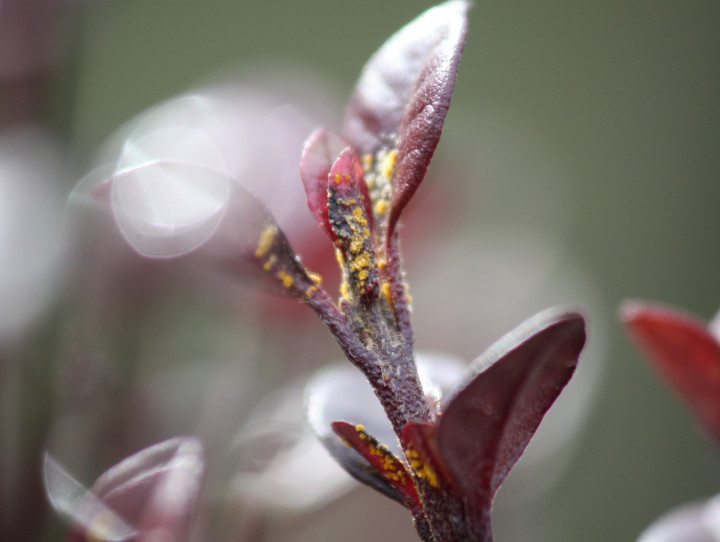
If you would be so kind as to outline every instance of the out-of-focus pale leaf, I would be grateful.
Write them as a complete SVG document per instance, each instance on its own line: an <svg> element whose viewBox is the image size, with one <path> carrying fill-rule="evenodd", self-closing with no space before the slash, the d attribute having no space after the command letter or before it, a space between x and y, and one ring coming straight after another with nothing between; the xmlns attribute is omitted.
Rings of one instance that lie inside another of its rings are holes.
<svg viewBox="0 0 720 542"><path fill-rule="evenodd" d="M626 303L621 312L621 316L626 328L632 337L646 352L650 361L666 380L691 406L703 425L715 438L720 439L720 343L702 321L680 310L636 302Z"/></svg>
<svg viewBox="0 0 720 542"><path fill-rule="evenodd" d="M657 520L644 531L638 539L638 542L720 542L720 497L717 496L704 502L688 504L671 511Z"/></svg>
<svg viewBox="0 0 720 542"><path fill-rule="evenodd" d="M234 446L238 455L237 471L233 479L234 490L247 502L262 503L271 509L279 509L285 512L306 512L320 507L337 498L350 489L352 482L340 466L328 454L309 427L303 408L304 399L303 386L298 383L270 394L264 398L237 434Z"/></svg>
<svg viewBox="0 0 720 542"><path fill-rule="evenodd" d="M143 256L158 258L176 257L191 252L209 239L221 223L228 206L231 182L222 172L187 162L154 161L132 168L120 170L113 178L111 188L112 209L118 226L128 244Z"/></svg>
<svg viewBox="0 0 720 542"><path fill-rule="evenodd" d="M332 429L331 424L336 421L347 421L353 424L362 424L367 431L397 454L401 453L398 441L383 410L364 376L353 367L333 366L319 371L308 383L306 400L308 420L317 437L334 458L355 478L397 501L403 503L401 495L388 483L386 479L357 452L345 444Z"/></svg>
<svg viewBox="0 0 720 542"><path fill-rule="evenodd" d="M428 10L396 33L374 54L364 68L349 105L343 131L357 153L375 155L379 149L398 149L394 175L390 223L391 229L399 214L422 180L438 143L454 87L460 58L465 41L469 3L464 0L452 0Z"/></svg>
<svg viewBox="0 0 720 542"><path fill-rule="evenodd" d="M157 258L172 257L190 252L210 237L221 221L229 199L230 181L225 161L217 143L211 138L203 125L203 119L217 114L221 106L218 101L202 96L189 95L157 107L143 117L126 138L119 149L111 189L111 203L116 221L127 242L142 255Z"/></svg>
<svg viewBox="0 0 720 542"><path fill-rule="evenodd" d="M63 180L63 156L60 148L49 135L34 129L17 129L0 132L0 262L4 262L0 269L0 341L22 335L53 305L64 280L69 260L69 238L63 214L63 203L57 188Z"/></svg>
<svg viewBox="0 0 720 542"><path fill-rule="evenodd" d="M462 382L463 377L469 369L467 363L446 354L423 351L416 354L416 361L417 369L424 393L435 414L439 414L444 408L448 399Z"/></svg>
<svg viewBox="0 0 720 542"><path fill-rule="evenodd" d="M207 166L183 162L150 162L128 170L122 170L104 182L97 177L107 168L101 168L81 181L71 197L75 202L86 203L93 200L99 204L110 205L118 228L129 245L144 257L159 259L192 255L196 262L207 268L230 273L242 279L257 282L261 286L280 294L295 293L293 287L302 293L315 284L290 246L286 236L265 206L245 188L222 173Z"/></svg>
<svg viewBox="0 0 720 542"><path fill-rule="evenodd" d="M50 454L45 453L43 474L46 493L53 508L69 523L77 530L85 531L87 538L112 542L118 542L131 539L137 534L136 530L101 500L68 473Z"/></svg>
<svg viewBox="0 0 720 542"><path fill-rule="evenodd" d="M304 193L302 185L298 180L298 159L308 134L319 124L325 124L339 108L319 77L307 75L284 65L281 69L243 74L241 79L235 74L221 75L220 79L188 93L163 102L141 113L117 130L104 146L97 158L98 164L113 163L120 169L128 169L151 161L188 162L221 172L237 182L264 203L295 245L306 253L318 244L319 234L306 210L297 203ZM173 137L158 137L159 133Z"/></svg>
<svg viewBox="0 0 720 542"><path fill-rule="evenodd" d="M73 541L87 541L92 542L130 540L144 540L156 533L162 533L177 542L189 540L191 520L197 508L205 465L201 443L193 437L179 437L156 444L132 455L104 473L87 492L50 458L46 460L45 469L46 488L54 506L73 523Z"/></svg>

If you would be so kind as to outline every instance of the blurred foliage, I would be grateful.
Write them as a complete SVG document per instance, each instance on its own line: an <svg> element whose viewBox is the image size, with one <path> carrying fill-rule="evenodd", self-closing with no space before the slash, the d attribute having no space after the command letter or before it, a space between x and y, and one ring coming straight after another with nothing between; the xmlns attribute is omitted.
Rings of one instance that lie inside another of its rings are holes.
<svg viewBox="0 0 720 542"><path fill-rule="evenodd" d="M431 189L463 194L462 218L470 240L510 229L548 234L561 245L564 265L582 270L594 285L596 303L588 307L591 346L594 325L606 330L600 335L608 369L598 401L568 473L530 521L557 542L631 540L658 515L676 505L720 490L720 453L694 429L690 416L629 345L614 317L617 304L625 297L653 298L682 306L709 320L720 304L720 220L717 213L720 199L720 3L711 0L682 2L517 1L477 2L472 10L469 37L439 152L440 168L462 186L436 179ZM347 94L363 62L385 38L431 3L425 2L368 0L355 6L330 1L271 3L222 0L102 0L76 4L79 11L69 27L69 56L53 74L50 120L59 134L66 136L76 170L64 186L68 191L99 143L128 118L229 68L242 72L275 63L310 70ZM421 320L423 290L415 287L416 317ZM458 323L473 335L473 320ZM498 542L514 539L511 533L498 533ZM484 299L474 299L479 312ZM443 316L452 319L452 307Z"/></svg>

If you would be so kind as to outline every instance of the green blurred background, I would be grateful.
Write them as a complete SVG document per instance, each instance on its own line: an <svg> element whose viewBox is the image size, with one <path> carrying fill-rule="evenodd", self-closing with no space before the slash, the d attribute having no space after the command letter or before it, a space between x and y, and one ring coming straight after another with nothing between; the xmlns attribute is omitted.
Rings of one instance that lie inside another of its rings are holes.
<svg viewBox="0 0 720 542"><path fill-rule="evenodd" d="M465 187L443 186L440 191L463 191L466 208L463 217L470 239L508 224L519 230L542 231L561 241L564 262L580 269L592 287L590 341L601 340L605 377L573 462L535 520L557 542L634 540L644 527L670 507L720 491L720 451L696 430L689 414L631 346L614 318L618 304L626 297L653 299L679 305L709 320L720 305L720 65L720 3L714 1L591 1L512 1L476 2L471 12L470 31L439 154L443 169L461 169ZM432 3L397 0L369 0L354 4L335 2L246 2L227 0L103 0L83 3L72 31L72 54L68 69L56 78L52 115L59 130L67 135L81 164L118 125L147 107L186 90L224 68L245 69L279 61L316 72L347 95L364 61L389 35ZM389 521L406 521L400 507L385 511ZM422 313L422 290L415 288L416 314ZM474 321L457 323L472 337ZM373 522L372 514L359 512L359 522ZM498 532L498 542L511 541Z"/></svg>

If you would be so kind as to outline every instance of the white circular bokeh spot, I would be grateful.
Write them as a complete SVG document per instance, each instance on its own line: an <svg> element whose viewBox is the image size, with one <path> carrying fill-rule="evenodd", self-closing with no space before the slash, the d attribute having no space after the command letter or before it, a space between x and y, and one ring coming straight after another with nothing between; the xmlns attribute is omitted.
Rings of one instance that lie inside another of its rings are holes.
<svg viewBox="0 0 720 542"><path fill-rule="evenodd" d="M200 246L211 237L221 222L228 204L230 192L230 181L225 171L223 160L214 143L198 129L183 127L173 127L153 131L136 139L129 138L125 145L112 181L111 202L116 223L128 243L141 255L154 258L169 258L189 253Z"/></svg>

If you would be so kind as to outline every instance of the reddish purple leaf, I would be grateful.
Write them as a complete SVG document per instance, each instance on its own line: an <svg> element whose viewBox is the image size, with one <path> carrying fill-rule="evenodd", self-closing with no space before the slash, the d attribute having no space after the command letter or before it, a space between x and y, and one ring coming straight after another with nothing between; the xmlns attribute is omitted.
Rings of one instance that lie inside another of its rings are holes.
<svg viewBox="0 0 720 542"><path fill-rule="evenodd" d="M447 491L451 487L457 490L458 486L437 449L437 425L422 423L410 423L404 428L402 436L403 445L408 459L420 478L426 479L433 487L442 488Z"/></svg>
<svg viewBox="0 0 720 542"><path fill-rule="evenodd" d="M524 450L545 414L571 377L585 342L584 320L580 315L551 309L543 312L526 321L497 342L473 363L478 372L449 402L438 423L437 440L438 452L468 500L470 529L479 536L486 528L488 508L497 489Z"/></svg>
<svg viewBox="0 0 720 542"><path fill-rule="evenodd" d="M404 499L382 474L354 449L347 446L332 430L332 423L339 419L351 420L355 423L361 423L375 436L390 447L395 454L401 453L395 436L385 414L362 373L350 366L326 367L318 372L307 384L307 412L308 420L314 432L328 451L346 471L359 481L375 489L394 500L404 504Z"/></svg>
<svg viewBox="0 0 720 542"><path fill-rule="evenodd" d="M465 41L469 3L463 0L452 0L427 11L395 34L378 50L365 67L351 99L343 131L358 154L375 156L380 149L388 151L397 149L394 171L389 233L391 233L398 216L423 179L439 139L455 84L458 65Z"/></svg>
<svg viewBox="0 0 720 542"><path fill-rule="evenodd" d="M360 199L359 203L364 210L364 214L368 221L368 228L372 231L374 218L372 204L367 185L364 180L363 169L357 157L350 147L346 147L338 157L331 168L328 178L328 182L338 197L345 199Z"/></svg>
<svg viewBox="0 0 720 542"><path fill-rule="evenodd" d="M663 376L690 404L706 429L710 431L716 438L720 439L720 345L717 340L700 320L681 311L656 305L647 305L640 303L629 303L622 308L621 317L632 338L643 348L652 363Z"/></svg>
<svg viewBox="0 0 720 542"><path fill-rule="evenodd" d="M300 163L300 174L305 187L308 205L320 228L324 231L334 240L328 219L328 199L327 188L330 171L337 158L348 145L341 137L326 129L318 129L309 137L304 146Z"/></svg>
<svg viewBox="0 0 720 542"><path fill-rule="evenodd" d="M349 295L361 299L367 307L377 297L379 290L379 273L373 236L372 208L361 165L351 149L347 147L333 165L328 180L328 218L332 233L332 237L342 254L342 264Z"/></svg>
<svg viewBox="0 0 720 542"><path fill-rule="evenodd" d="M403 504L413 511L420 511L422 507L413 480L400 459L392 452L388 446L380 442L366 432L364 426L351 424L343 421L332 422L332 430L349 446L358 452L373 468L377 470L388 483L402 496Z"/></svg>
<svg viewBox="0 0 720 542"><path fill-rule="evenodd" d="M75 526L70 538L73 542L115 542L126 541L141 542L160 533L178 542L190 539L190 526L198 504L204 470L201 443L191 436L168 440L145 449L127 458L104 473L90 490L86 490L50 458L46 459L45 474L48 495L56 509L71 520Z"/></svg>

